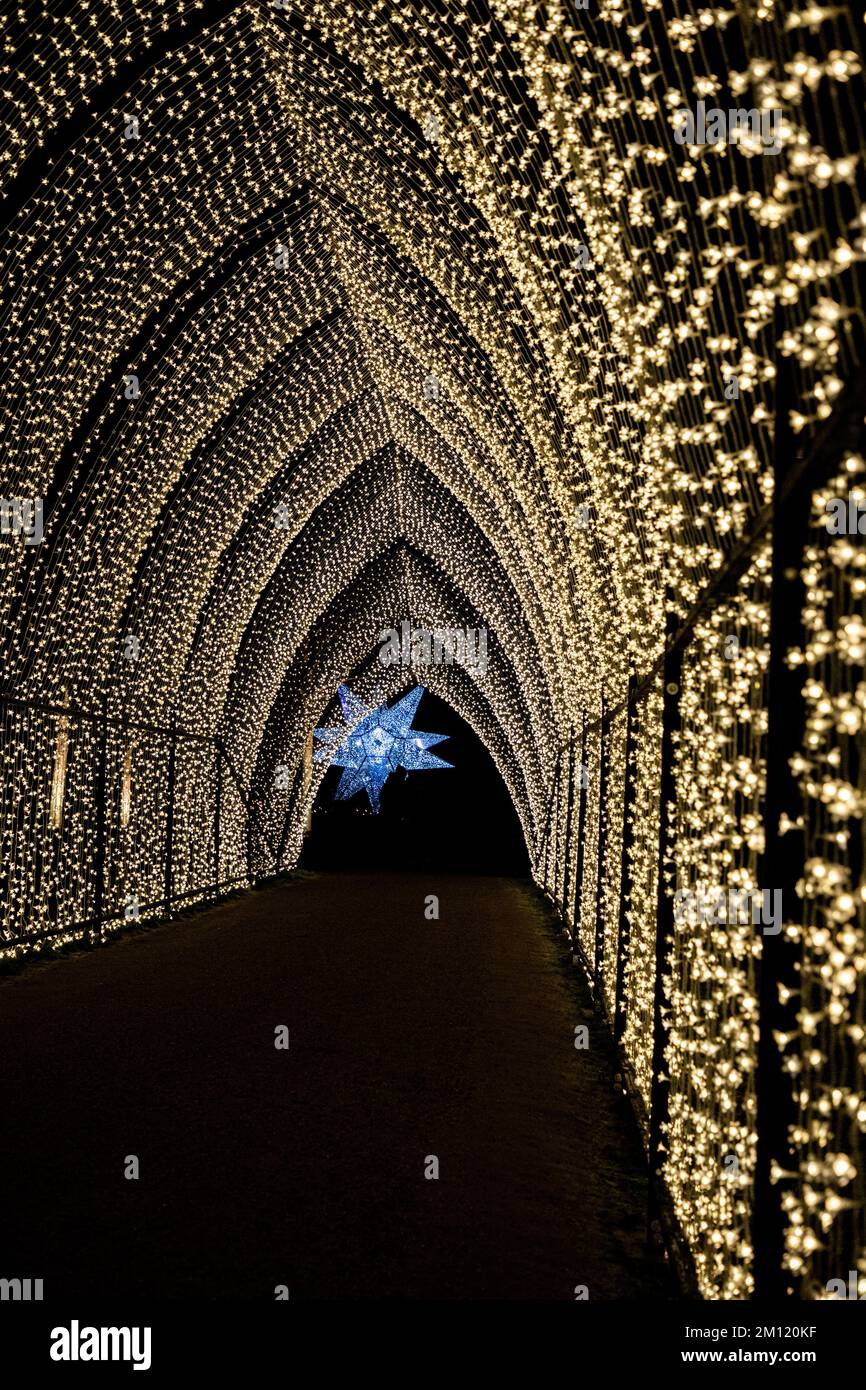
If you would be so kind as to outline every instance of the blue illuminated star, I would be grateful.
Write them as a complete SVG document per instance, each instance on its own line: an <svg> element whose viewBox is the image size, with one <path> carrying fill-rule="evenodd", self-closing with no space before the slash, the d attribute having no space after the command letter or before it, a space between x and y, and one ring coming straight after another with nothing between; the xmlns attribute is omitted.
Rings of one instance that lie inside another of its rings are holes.
<svg viewBox="0 0 866 1390"><path fill-rule="evenodd" d="M344 728L328 727L317 728L314 732L323 745L314 752L315 762L326 762L344 769L335 795L336 799L347 799L361 791L366 791L373 811L379 812L381 790L388 777L399 767L412 771L454 766L427 750L449 736L421 732L410 727L423 692L419 685L392 707L383 704L375 708L369 707L343 685L338 691L346 724Z"/></svg>

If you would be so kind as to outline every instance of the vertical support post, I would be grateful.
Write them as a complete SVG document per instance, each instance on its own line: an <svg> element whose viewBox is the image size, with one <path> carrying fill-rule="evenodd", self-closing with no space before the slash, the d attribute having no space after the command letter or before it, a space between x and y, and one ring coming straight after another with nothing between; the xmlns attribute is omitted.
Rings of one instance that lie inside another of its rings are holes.
<svg viewBox="0 0 866 1390"><path fill-rule="evenodd" d="M559 880L559 808L562 756L562 748L560 748L556 763L551 808L551 821L550 832L553 843L552 868L552 895L554 902L558 902L557 895Z"/></svg>
<svg viewBox="0 0 866 1390"><path fill-rule="evenodd" d="M286 850L293 815L296 805L299 804L304 794L304 763L302 759L295 773L283 822L275 866L275 873L278 873Z"/></svg>
<svg viewBox="0 0 866 1390"><path fill-rule="evenodd" d="M107 861L108 823L108 792L107 781L108 745L108 697L103 695L100 718L98 723L99 735L98 758L94 794L96 819L95 824L94 902L93 915L98 933L101 939L101 928L105 907L105 880ZM86 930L86 945L93 945L94 929L89 926Z"/></svg>
<svg viewBox="0 0 866 1390"><path fill-rule="evenodd" d="M564 925L570 929L568 886L570 881L571 821L572 779L573 748L569 730L569 736L567 740L563 756L563 763L561 797L564 801L564 819L562 832L560 890Z"/></svg>
<svg viewBox="0 0 866 1390"><path fill-rule="evenodd" d="M563 913L566 924L573 932L574 918L570 904L573 822L574 788L575 731L572 725L569 730L568 751L568 779L565 848L565 859L563 889Z"/></svg>
<svg viewBox="0 0 866 1390"><path fill-rule="evenodd" d="M669 1081L665 1074L665 1049L666 1035L664 1015L668 1000L669 965L667 957L673 937L673 897L667 891L665 881L666 861L675 830L676 808L676 787L674 773L675 745L680 726L680 701L683 653L682 645L672 649L671 643L677 628L675 617L669 610L666 623L666 649L663 670L663 699L657 904L653 1023L653 1049L649 1138L649 1158L652 1177L657 1182L661 1165L661 1148L669 1113ZM651 1186L651 1210L655 1193Z"/></svg>
<svg viewBox="0 0 866 1390"><path fill-rule="evenodd" d="M221 881L220 876L221 826L222 806L222 756L219 741L215 739L215 795L214 818L214 844L215 876L214 880L215 886L218 888Z"/></svg>
<svg viewBox="0 0 866 1390"><path fill-rule="evenodd" d="M253 824L252 803L251 799L252 795L252 786L250 785L246 807L247 816L246 823L246 846L247 875L251 882L253 879Z"/></svg>
<svg viewBox="0 0 866 1390"><path fill-rule="evenodd" d="M606 807L609 734L605 724L605 700L602 694L599 754L598 835L595 946L594 961L594 986L600 1000L602 992L602 978L605 943L605 932L603 883L606 852Z"/></svg>
<svg viewBox="0 0 866 1390"><path fill-rule="evenodd" d="M557 807L561 819L564 807L565 817L561 824L558 853L559 867L557 882L557 890L564 917L566 912L565 886L568 858L568 789L571 752L570 743L567 739L562 751L559 789Z"/></svg>
<svg viewBox="0 0 866 1390"><path fill-rule="evenodd" d="M575 893L574 927L573 935L576 942L579 937L582 905L581 898L582 892L586 810L588 790L586 785L587 779L585 772L587 756L587 714L585 708L582 717L581 755L579 773L578 819L577 837L578 835Z"/></svg>
<svg viewBox="0 0 866 1390"><path fill-rule="evenodd" d="M636 742L634 732L637 715L634 700L637 683L636 675L632 674L629 679L626 713L626 735L623 798L622 859L617 946L617 961L614 1014L614 1036L616 1043L622 1040L626 1025L625 979L630 949L630 928L626 905L631 902L633 887L632 863L634 843L634 821L636 788L636 776L632 766L636 750Z"/></svg>
<svg viewBox="0 0 866 1390"><path fill-rule="evenodd" d="M551 875L551 847L555 798L558 783L561 753L560 749L555 765L553 783L548 801L544 835L544 872L543 885L546 892L555 898L555 893L551 893L551 882L555 886L555 879Z"/></svg>
<svg viewBox="0 0 866 1390"><path fill-rule="evenodd" d="M543 845L543 885L546 892L548 890L549 876L550 840L550 831L552 811L552 805L549 799L548 803L547 812L545 823Z"/></svg>
<svg viewBox="0 0 866 1390"><path fill-rule="evenodd" d="M796 780L788 761L804 743L805 715L802 693L803 672L788 667L785 659L788 648L804 644L801 618L805 597L800 571L808 530L811 489L808 477L783 500L785 477L791 470L795 448L787 417L791 396L790 367L784 360L778 365L781 377L778 388L775 440L775 474L770 613L770 647L765 810L765 841L760 887L781 890L783 923L802 923L802 904L795 887L803 872L804 844L801 830L791 830L782 838L779 825L783 813L795 822L803 809ZM782 930L778 935L762 935L759 971L759 1031L756 1074L757 1140L752 1234L755 1257L755 1298L763 1301L784 1298L792 1292L782 1267L785 1221L780 1183L772 1181L774 1167L791 1172L793 1162L788 1131L795 1119L792 1078L786 1071L774 1034L796 1030L799 948ZM796 992L782 1003L780 985Z"/></svg>
<svg viewBox="0 0 866 1390"><path fill-rule="evenodd" d="M164 899L166 916L171 915L174 878L173 872L176 771L177 734L177 722L176 713L172 713L170 725L170 738L167 783L167 800Z"/></svg>

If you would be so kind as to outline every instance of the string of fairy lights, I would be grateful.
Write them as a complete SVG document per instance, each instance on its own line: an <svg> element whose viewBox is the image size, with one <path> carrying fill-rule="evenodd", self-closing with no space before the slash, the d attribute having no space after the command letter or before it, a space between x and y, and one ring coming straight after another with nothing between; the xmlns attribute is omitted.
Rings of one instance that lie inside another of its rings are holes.
<svg viewBox="0 0 866 1390"><path fill-rule="evenodd" d="M664 1171L677 1214L696 1257L700 1284L726 1299L743 1299L753 1293L751 1219L755 1158L755 1082L758 1036L758 969L762 938L749 910L726 910L721 921L675 923L671 954L670 1039L667 1064L672 1084ZM680 736L677 752L678 799L674 853L674 883L711 889L716 885L747 893L761 890L760 857L764 844L762 807L765 791L767 679L769 666L769 544L760 547L734 598L717 605L708 619L698 624L684 660Z"/></svg>
<svg viewBox="0 0 866 1390"><path fill-rule="evenodd" d="M0 542L3 687L54 711L3 709L4 950L17 953L46 930L70 940L103 888L116 915L134 898L145 917L165 893L165 784L175 768L173 892L191 895L295 862L322 769L294 783L314 727L350 670L363 699L398 695L401 677L374 661L378 631L403 619L490 627L492 660L482 681L457 668L431 668L426 683L453 703L489 748L517 807L539 879L555 867L554 896L580 896L580 946L591 961L602 921L601 997L612 1015L621 965L628 1067L647 1110L652 1098L662 699L657 688L600 736L597 719L662 652L667 606L683 617L772 495L772 442L780 371L795 435L824 420L865 347L862 56L848 10L804 3L701 7L658 0L600 0L585 11L561 0L539 9L523 0L375 0L363 9L326 0L145 0L133 9L91 1L14 17L4 36L4 121L0 187L9 221L0 249L3 496L46 499L43 543ZM818 1291L843 1259L864 1257L863 892L846 868L862 811L853 748L860 737L863 575L855 544L817 545L806 555L809 730L800 773L808 806L802 1031L785 1044L798 1063L800 1173L786 1187L789 1274ZM750 1294L757 938L745 928L677 933L671 950L667 1062L672 1094L661 1169L707 1298ZM684 663L669 890L719 881L753 887L761 845L769 582L766 548L689 643ZM778 113L779 154L762 155L753 136L714 145L678 143L675 112L698 102ZM588 788L580 852L564 773L586 713ZM618 940L628 721L632 732L628 946ZM103 885L94 880L101 713L110 829ZM736 661L719 652L735 630Z"/></svg>
<svg viewBox="0 0 866 1390"><path fill-rule="evenodd" d="M782 1041L797 1106L796 1136L797 1172L785 1174L786 1263L793 1277L807 1282L813 1297L827 1298L828 1280L853 1274L857 1297L866 1295L866 1166L863 1161L863 1138L866 1133L866 900L862 875L862 823L865 807L862 776L866 687L862 678L866 649L866 556L859 533L834 536L827 531L827 502L834 497L866 506L866 459L852 452L842 460L838 474L813 495L812 523L803 562L805 645L790 656L795 669L802 672L806 715L806 740L795 767L804 797L805 861L802 926L788 928L802 950L796 1033Z"/></svg>

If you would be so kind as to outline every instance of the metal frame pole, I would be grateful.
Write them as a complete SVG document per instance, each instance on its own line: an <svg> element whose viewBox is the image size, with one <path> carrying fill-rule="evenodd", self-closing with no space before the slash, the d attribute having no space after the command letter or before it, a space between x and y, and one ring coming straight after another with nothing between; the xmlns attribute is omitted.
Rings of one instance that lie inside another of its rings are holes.
<svg viewBox="0 0 866 1390"><path fill-rule="evenodd" d="M575 729L572 725L569 732L568 781L565 846L565 859L563 889L563 913L566 922L573 931L574 916L570 905L571 889L571 876L574 792Z"/></svg>
<svg viewBox="0 0 866 1390"><path fill-rule="evenodd" d="M219 743L215 740L215 793L214 816L214 843L215 877L214 882L217 887L220 883L221 820L222 810L222 758Z"/></svg>
<svg viewBox="0 0 866 1390"><path fill-rule="evenodd" d="M94 909L93 914L100 936L105 902L105 879L107 860L108 820L108 798L107 775L108 749L108 700L104 695L99 722L97 775L95 781L94 795L96 819L95 836L96 840L94 870ZM84 933L87 945L93 945L93 930L89 925Z"/></svg>
<svg viewBox="0 0 866 1390"><path fill-rule="evenodd" d="M802 613L806 595L800 573L807 538L812 487L808 473L801 474L801 485L787 495L784 518L780 513L786 476L790 477L795 448L787 417L792 385L789 364L780 362L775 439L775 511L772 541L772 583L770 605L770 651L764 823L765 846L760 867L761 887L781 890L783 923L802 922L802 904L795 887L803 872L804 844L802 831L793 828L782 838L779 827L783 813L796 823L802 808L798 785L789 764L792 753L803 746L805 730L802 672L787 667L787 649L803 644ZM783 1269L785 1216L782 1205L783 1185L773 1181L774 1166L789 1172L795 1164L788 1134L796 1117L793 1079L785 1070L776 1035L797 1030L799 947L786 936L784 929L777 935L762 935L759 971L759 1026L756 1079L756 1158L753 1205L752 1238L754 1252L755 1299L763 1301L785 1298L791 1291ZM780 985L794 992L783 1003Z"/></svg>
<svg viewBox="0 0 866 1390"><path fill-rule="evenodd" d="M605 943L604 900L604 872L606 853L606 813L609 737L604 718L604 695L602 695L602 719L599 735L600 742L599 751L598 839L597 852L596 925L593 975L595 988L601 998Z"/></svg>
<svg viewBox="0 0 866 1390"><path fill-rule="evenodd" d="M635 724L638 716L631 704L637 679L633 673L629 679L628 701L625 712L626 732L623 798L622 854L617 949L617 961L614 1014L614 1037L616 1042L621 1041L625 1031L627 1016L625 992L625 979L630 947L630 926L627 914L626 903L631 901L633 888L632 859L634 844L634 817L636 786L637 779L632 767L636 749Z"/></svg>
<svg viewBox="0 0 866 1390"><path fill-rule="evenodd" d="M174 882L173 864L174 848L175 797L176 777L177 731L176 717L174 713L171 718L167 789L165 884L164 895L166 916L171 914Z"/></svg>
<svg viewBox="0 0 866 1390"><path fill-rule="evenodd" d="M677 628L674 616L669 610L666 623L667 637L663 674L662 754L661 764L655 966L653 1020L653 1045L649 1137L649 1159L652 1177L658 1180L664 1131L668 1122L670 1085L665 1070L665 1052L666 1034L664 1014L668 1003L667 983L670 976L668 954L673 936L673 898L666 890L665 869L669 846L673 839L675 827L676 784L674 773L675 746L680 726L680 695L682 679L683 647L670 645ZM650 1191L651 1209L655 1195Z"/></svg>
<svg viewBox="0 0 866 1390"><path fill-rule="evenodd" d="M577 851L577 860L575 876L575 903L573 936L578 941L581 918L584 850L586 813L588 789L584 784L583 770L586 766L588 721L585 709L582 714L581 756L578 804Z"/></svg>

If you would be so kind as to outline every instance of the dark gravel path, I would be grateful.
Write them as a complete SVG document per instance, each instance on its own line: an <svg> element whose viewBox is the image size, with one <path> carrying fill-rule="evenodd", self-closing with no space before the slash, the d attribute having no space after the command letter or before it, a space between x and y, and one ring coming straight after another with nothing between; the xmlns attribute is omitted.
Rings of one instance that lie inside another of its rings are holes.
<svg viewBox="0 0 866 1390"><path fill-rule="evenodd" d="M126 938L107 949L39 966L0 984L2 1150L1 1275L45 1279L45 1297L273 1298L276 1284L288 1285L291 1298L573 1299L575 1284L587 1285L590 1299L666 1297L668 1282L644 1250L645 1183L635 1138L611 1082L612 1061L544 907L528 885L506 879L354 874L314 876L256 892L190 919ZM590 1051L574 1050L574 1026L590 1023ZM439 894L441 919L425 920L425 895ZM125 1157L134 1153L141 1163L138 1181L124 1179ZM290 1050L274 1049L274 1028L290 1028ZM430 1155L439 1158L439 1180L423 1176Z"/></svg>

